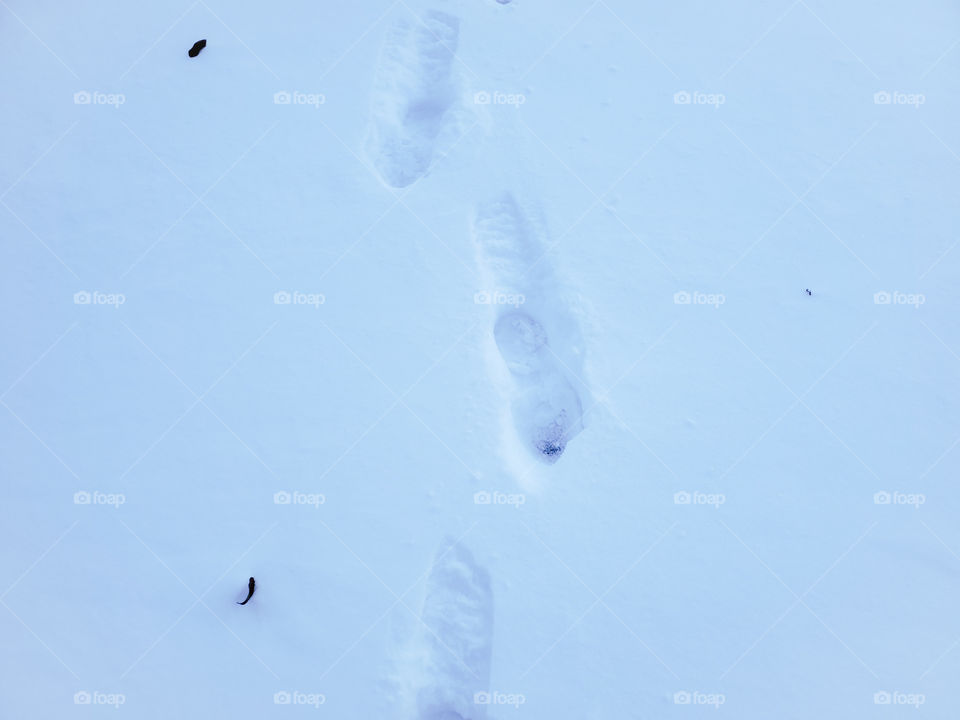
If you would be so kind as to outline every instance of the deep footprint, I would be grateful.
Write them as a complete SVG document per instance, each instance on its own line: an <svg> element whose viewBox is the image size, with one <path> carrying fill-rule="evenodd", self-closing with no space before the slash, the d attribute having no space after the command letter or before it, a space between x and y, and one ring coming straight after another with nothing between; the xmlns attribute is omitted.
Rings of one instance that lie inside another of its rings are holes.
<svg viewBox="0 0 960 720"><path fill-rule="evenodd" d="M581 430L580 420L582 411L579 395L561 373L552 371L537 376L534 383L521 387L512 404L512 410L516 426L522 437L528 438L539 459L548 464L553 464L558 460L566 448L568 441Z"/></svg>
<svg viewBox="0 0 960 720"><path fill-rule="evenodd" d="M491 285L487 290L524 298L523 310L497 306L494 337L500 356L513 377L514 391L511 406L514 424L521 439L537 458L547 464L554 464L563 453L568 443L582 428L582 408L579 395L566 377L564 365L556 353L540 318L563 320L551 275L542 257L542 250L512 196L507 194L481 207L475 218L474 231L481 266ZM569 327L569 322L556 322L557 327ZM540 271L527 278L530 267Z"/></svg>
<svg viewBox="0 0 960 720"><path fill-rule="evenodd" d="M485 706L474 703L476 694L488 691L493 627L493 601L490 579L486 570L477 564L466 546L447 542L439 553L427 582L427 591L420 619L426 627L424 634L429 665L426 675L431 681L417 693L417 713L419 720L479 720L485 716Z"/></svg>
<svg viewBox="0 0 960 720"><path fill-rule="evenodd" d="M375 84L372 120L366 146L367 153L384 183L396 188L408 187L428 171L434 156L434 147L456 93L451 67L458 44L459 20L454 16L438 11L427 11L412 28L405 24L394 28L384 46Z"/></svg>

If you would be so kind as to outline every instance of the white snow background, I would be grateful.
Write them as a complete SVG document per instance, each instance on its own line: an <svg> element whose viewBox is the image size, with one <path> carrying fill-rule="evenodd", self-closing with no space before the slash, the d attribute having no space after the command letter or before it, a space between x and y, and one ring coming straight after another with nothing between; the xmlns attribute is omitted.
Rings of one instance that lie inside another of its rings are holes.
<svg viewBox="0 0 960 720"><path fill-rule="evenodd" d="M4 353L0 354L0 426L3 490L0 554L0 715L4 718L590 718L955 718L960 715L959 320L960 10L951 2L677 2L488 0L236 3L214 0L137 3L3 0L0 4L0 223ZM209 43L196 59L185 52L200 37ZM258 590L241 608L249 575Z"/></svg>

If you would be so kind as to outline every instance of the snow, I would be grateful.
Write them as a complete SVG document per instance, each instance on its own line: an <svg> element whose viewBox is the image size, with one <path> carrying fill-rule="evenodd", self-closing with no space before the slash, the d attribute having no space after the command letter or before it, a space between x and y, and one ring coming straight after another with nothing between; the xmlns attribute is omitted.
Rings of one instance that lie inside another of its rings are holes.
<svg viewBox="0 0 960 720"><path fill-rule="evenodd" d="M0 717L49 718L111 713L126 717L577 718L957 717L960 662L958 476L960 361L958 209L960 13L951 3L689 2L442 0L341 4L193 2L54 6L10 0L0 7L3 58L0 187L5 352L0 359L3 510L0 526ZM243 607L249 576L257 592Z"/></svg>

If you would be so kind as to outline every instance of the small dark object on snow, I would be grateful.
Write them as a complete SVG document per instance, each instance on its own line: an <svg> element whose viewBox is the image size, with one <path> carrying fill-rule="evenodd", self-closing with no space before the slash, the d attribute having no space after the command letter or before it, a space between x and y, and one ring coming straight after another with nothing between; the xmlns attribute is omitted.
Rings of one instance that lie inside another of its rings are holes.
<svg viewBox="0 0 960 720"><path fill-rule="evenodd" d="M204 49L206 45L206 39L201 39L195 43L188 52L189 57L193 58L197 56Z"/></svg>
<svg viewBox="0 0 960 720"><path fill-rule="evenodd" d="M255 587L255 581L253 577L250 577L248 585L248 594L246 598L243 602L239 602L236 604L245 605L249 601L254 593Z"/></svg>
<svg viewBox="0 0 960 720"><path fill-rule="evenodd" d="M808 289L805 289L805 291L808 296L812 296L812 292Z"/></svg>

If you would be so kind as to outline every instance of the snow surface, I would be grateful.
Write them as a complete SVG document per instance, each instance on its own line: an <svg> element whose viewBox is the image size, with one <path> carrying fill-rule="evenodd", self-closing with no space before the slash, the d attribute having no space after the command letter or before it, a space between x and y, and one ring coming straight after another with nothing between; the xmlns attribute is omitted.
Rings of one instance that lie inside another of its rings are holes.
<svg viewBox="0 0 960 720"><path fill-rule="evenodd" d="M952 2L678 2L486 0L236 3L217 1L59 3L0 2L2 300L5 346L0 362L3 511L0 526L0 717L535 719L958 717L960 550L959 289L960 9ZM201 37L208 46L193 60L186 52ZM258 590L240 607L252 574Z"/></svg>

